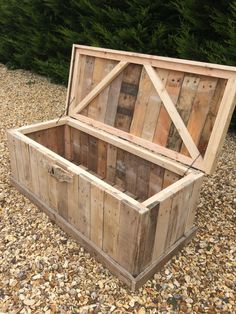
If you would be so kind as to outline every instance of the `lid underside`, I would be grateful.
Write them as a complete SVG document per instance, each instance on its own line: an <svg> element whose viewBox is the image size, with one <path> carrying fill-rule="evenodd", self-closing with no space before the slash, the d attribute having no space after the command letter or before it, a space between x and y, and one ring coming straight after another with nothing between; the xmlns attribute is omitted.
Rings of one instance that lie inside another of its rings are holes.
<svg viewBox="0 0 236 314"><path fill-rule="evenodd" d="M236 68L211 64L118 51L84 46L73 45L67 102L67 114L72 117L142 146L146 148L208 173L212 173L230 121L235 104L236 86Z"/></svg>

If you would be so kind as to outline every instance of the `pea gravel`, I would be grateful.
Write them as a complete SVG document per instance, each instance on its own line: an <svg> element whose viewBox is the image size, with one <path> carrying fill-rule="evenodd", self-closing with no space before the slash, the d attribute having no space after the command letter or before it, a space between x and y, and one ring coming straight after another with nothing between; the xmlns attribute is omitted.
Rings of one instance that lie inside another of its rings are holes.
<svg viewBox="0 0 236 314"><path fill-rule="evenodd" d="M199 230L195 239L139 290L132 294L123 284L58 227L49 220L47 216L9 185L9 157L6 140L6 129L58 117L63 111L67 88L52 84L46 78L21 70L7 70L5 66L0 65L0 313L139 313L236 313L235 296L236 281L235 274L235 250L236 169L236 135L228 134L217 170L213 175L205 179L201 194L197 220Z"/></svg>

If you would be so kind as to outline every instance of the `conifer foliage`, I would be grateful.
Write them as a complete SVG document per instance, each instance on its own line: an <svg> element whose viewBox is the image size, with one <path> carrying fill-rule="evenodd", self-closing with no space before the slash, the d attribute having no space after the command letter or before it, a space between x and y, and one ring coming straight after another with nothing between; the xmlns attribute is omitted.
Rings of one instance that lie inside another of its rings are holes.
<svg viewBox="0 0 236 314"><path fill-rule="evenodd" d="M126 0L122 1L108 0L0 0L0 62L7 64L9 67L29 69L49 77L57 82L66 83L67 79L72 43L76 43L125 50L175 57L232 65L236 65L236 0L169 0L165 1L159 0Z"/></svg>

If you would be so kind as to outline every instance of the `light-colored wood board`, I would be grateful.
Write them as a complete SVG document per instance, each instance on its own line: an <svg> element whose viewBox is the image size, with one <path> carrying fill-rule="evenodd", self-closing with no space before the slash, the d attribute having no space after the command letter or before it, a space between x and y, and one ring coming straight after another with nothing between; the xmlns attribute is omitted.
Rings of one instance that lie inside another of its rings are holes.
<svg viewBox="0 0 236 314"><path fill-rule="evenodd" d="M194 100L190 116L188 121L187 128L195 144L198 146L201 134L208 114L211 101L214 94L215 89L217 85L217 79L215 78L207 78L203 77L202 79L201 77L198 87L197 94ZM184 147L182 147L181 151L184 155L188 154L188 150Z"/></svg>
<svg viewBox="0 0 236 314"><path fill-rule="evenodd" d="M216 88L209 107L210 107L209 110L204 127L201 134L201 138L200 138L198 147L202 154L203 156L205 153L209 140L216 118L219 108L225 89L227 81L225 80L218 80Z"/></svg>
<svg viewBox="0 0 236 314"><path fill-rule="evenodd" d="M70 127L67 125L65 125L64 131L65 147L65 158L69 160L73 160L72 149L72 147L71 143L72 145L71 131L71 127Z"/></svg>
<svg viewBox="0 0 236 314"><path fill-rule="evenodd" d="M144 67L141 74L139 86L137 98L135 105L133 116L130 128L130 133L136 136L140 136L142 133L143 125L144 123L147 106L149 99L150 95L149 94L151 91L152 87L152 83Z"/></svg>
<svg viewBox="0 0 236 314"><path fill-rule="evenodd" d="M38 168L37 150L36 148L30 145L29 146L30 162L31 174L32 182L31 189L32 193L34 193L38 198L40 195L39 176L40 175Z"/></svg>
<svg viewBox="0 0 236 314"><path fill-rule="evenodd" d="M193 187L192 193L191 197L189 201L189 205L187 215L185 227L185 234L189 232L189 230L193 227L196 216L197 203L199 202L199 198L200 192L202 185L204 177L204 175L202 175L202 176L195 180Z"/></svg>
<svg viewBox="0 0 236 314"><path fill-rule="evenodd" d="M119 229L120 209L121 203L121 199L120 199L112 194L107 192L105 192L104 197L104 214L103 235L103 251L109 255L115 260L117 260L117 248Z"/></svg>
<svg viewBox="0 0 236 314"><path fill-rule="evenodd" d="M152 256L152 262L156 261L164 252L166 239L167 235L168 227L170 219L170 214L172 205L172 201L173 199L171 196L160 202L159 206L159 210L157 220L155 236L153 251Z"/></svg>
<svg viewBox="0 0 236 314"><path fill-rule="evenodd" d="M165 104L162 104L159 115L155 131L154 140L154 142L165 147L166 147L168 139L172 121L170 116L169 113L165 107ZM173 105L176 106L179 96L180 90L181 88L184 75L185 74L181 72L171 71L168 74L167 81L166 79L166 84L161 80L164 88L165 85L165 88L172 101ZM158 73L158 74L160 78L160 74Z"/></svg>
<svg viewBox="0 0 236 314"><path fill-rule="evenodd" d="M80 162L83 166L88 167L88 163L89 147L89 136L85 132L81 132L80 135Z"/></svg>
<svg viewBox="0 0 236 314"><path fill-rule="evenodd" d="M74 173L72 182L69 184L68 185L68 222L72 224L74 227L78 226L80 220L79 201L79 175L75 174Z"/></svg>
<svg viewBox="0 0 236 314"><path fill-rule="evenodd" d="M109 90L107 104L104 122L109 125L114 126L115 122L118 104L120 94L121 86L123 78L123 72L122 72L111 82Z"/></svg>
<svg viewBox="0 0 236 314"><path fill-rule="evenodd" d="M63 125L67 122L68 118L69 117L63 117L59 119L55 119L43 122L36 123L31 125L23 126L19 128L17 128L17 131L21 132L23 134L27 134L43 130L47 129L52 128Z"/></svg>
<svg viewBox="0 0 236 314"><path fill-rule="evenodd" d="M75 46L79 53L93 56L98 57L102 57L110 59L119 61L124 60L130 63L143 64L150 64L153 66L165 69L171 69L173 70L194 73L209 76L215 77L230 78L236 74L235 67L202 62L181 59L164 57L157 56L132 52L128 52L124 51L100 48L88 46L79 45L75 45Z"/></svg>
<svg viewBox="0 0 236 314"><path fill-rule="evenodd" d="M128 153L127 152L125 156L126 172L126 191L128 191L134 195L136 197L137 197L136 193L137 179L138 171L137 173L138 165L138 157L135 156L135 155Z"/></svg>
<svg viewBox="0 0 236 314"><path fill-rule="evenodd" d="M208 145L204 158L204 170L209 174L213 172L220 151L222 147L224 138L225 138L232 114L235 107L236 87L236 77L232 77L227 82L225 90L215 122L210 139Z"/></svg>
<svg viewBox="0 0 236 314"><path fill-rule="evenodd" d="M117 250L116 259L119 264L127 270L133 275L134 274L137 250L137 245L138 245L137 241L138 231L140 220L140 215L136 208L133 208L133 205L126 202L122 201L120 205L119 222L119 230L118 237Z"/></svg>
<svg viewBox="0 0 236 314"><path fill-rule="evenodd" d="M14 131L7 131L7 140L8 148L10 159L11 174L17 181L18 179L18 175L17 164L16 155L15 142Z"/></svg>
<svg viewBox="0 0 236 314"><path fill-rule="evenodd" d="M78 219L76 227L78 227L78 230L87 237L89 238L90 237L91 217L91 181L86 177L80 174L79 179L79 186L78 207Z"/></svg>
<svg viewBox="0 0 236 314"><path fill-rule="evenodd" d="M103 245L103 233L104 217L103 219L104 213L104 190L100 188L97 184L91 183L91 221L90 238L98 247L102 249Z"/></svg>
<svg viewBox="0 0 236 314"><path fill-rule="evenodd" d="M98 143L98 160L97 171L98 175L102 178L104 178L106 177L107 165L107 153L108 145L105 141L99 140Z"/></svg>
<svg viewBox="0 0 236 314"><path fill-rule="evenodd" d="M73 128L71 128L72 145L73 158L73 162L77 163L75 164L80 164L80 159L81 161L80 154L81 149L80 142L80 131Z"/></svg>

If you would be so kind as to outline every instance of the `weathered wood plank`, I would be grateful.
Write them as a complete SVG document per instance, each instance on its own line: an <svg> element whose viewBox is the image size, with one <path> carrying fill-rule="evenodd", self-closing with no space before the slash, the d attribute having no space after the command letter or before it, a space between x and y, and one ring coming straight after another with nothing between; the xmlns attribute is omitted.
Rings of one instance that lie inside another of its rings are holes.
<svg viewBox="0 0 236 314"><path fill-rule="evenodd" d="M103 251L109 255L114 259L116 260L117 258L117 244L119 231L120 209L121 199L106 191L104 197L104 211L103 244Z"/></svg>
<svg viewBox="0 0 236 314"><path fill-rule="evenodd" d="M87 237L89 238L90 237L91 217L91 181L83 175L79 175L79 191L78 212L78 218L79 218L76 225L77 226L79 231Z"/></svg>
<svg viewBox="0 0 236 314"><path fill-rule="evenodd" d="M93 183L91 185L91 222L90 239L100 248L104 247L103 246L103 224L104 220L103 218L104 214L103 209L104 211L104 190L99 186Z"/></svg>
<svg viewBox="0 0 236 314"><path fill-rule="evenodd" d="M116 146L109 144L108 143L107 152L107 164L106 179L111 182L115 182L116 172L116 166L117 154L117 150Z"/></svg>
<svg viewBox="0 0 236 314"><path fill-rule="evenodd" d="M141 71L141 67L138 65L131 64L124 70L123 77L118 104L116 117L115 122L115 127L125 131L129 131L133 115L135 103L137 97L138 89L138 85L140 77Z"/></svg>

